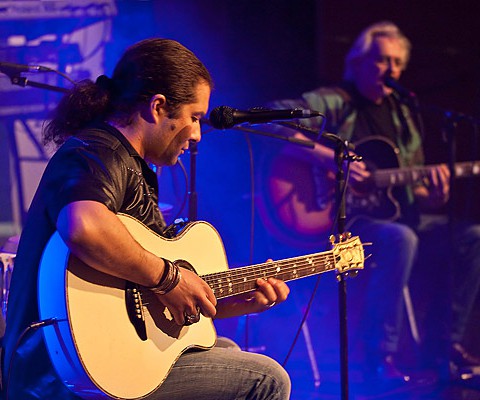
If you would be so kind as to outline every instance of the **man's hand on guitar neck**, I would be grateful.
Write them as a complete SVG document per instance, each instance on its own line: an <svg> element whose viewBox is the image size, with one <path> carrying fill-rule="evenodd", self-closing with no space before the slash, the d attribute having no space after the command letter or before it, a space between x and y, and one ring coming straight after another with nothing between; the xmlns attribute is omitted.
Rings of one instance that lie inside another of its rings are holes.
<svg viewBox="0 0 480 400"><path fill-rule="evenodd" d="M260 278L256 280L257 288L255 291L242 294L237 296L225 298L219 301L217 308L217 318L226 318L261 312L265 311L277 304L284 302L288 297L290 290L285 282L281 280L273 278L264 279Z"/></svg>
<svg viewBox="0 0 480 400"><path fill-rule="evenodd" d="M429 174L423 178L423 184L416 187L415 190L415 196L421 208L425 210L435 210L446 204L449 198L450 186L450 172L446 164L441 164L429 169Z"/></svg>
<svg viewBox="0 0 480 400"><path fill-rule="evenodd" d="M351 162L349 168L349 183L356 187L361 187L367 182L371 175L367 168L366 164L363 161L357 162Z"/></svg>
<svg viewBox="0 0 480 400"><path fill-rule="evenodd" d="M166 294L159 296L162 303L169 310L177 324L184 325L187 317L201 314L210 318L225 318L239 316L247 314L262 312L286 300L290 291L286 283L278 279L272 278L265 279L259 278L256 282L258 288L254 291L222 299L218 303L211 289L206 282L193 272L185 268L181 268L181 273L182 277L176 287ZM198 320L192 322L198 322Z"/></svg>

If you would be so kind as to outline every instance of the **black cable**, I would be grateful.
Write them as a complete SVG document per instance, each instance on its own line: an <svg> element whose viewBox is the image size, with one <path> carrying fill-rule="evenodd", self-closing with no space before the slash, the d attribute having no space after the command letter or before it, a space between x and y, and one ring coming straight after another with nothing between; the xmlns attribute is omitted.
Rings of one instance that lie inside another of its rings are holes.
<svg viewBox="0 0 480 400"><path fill-rule="evenodd" d="M73 84L77 83L67 75L64 73L55 69L49 67L45 67L48 71L45 72L53 72L61 76Z"/></svg>
<svg viewBox="0 0 480 400"><path fill-rule="evenodd" d="M32 330L37 330L37 329L57 323L57 318L50 318L40 321L31 323L24 329L18 338L11 354L8 367L6 380L5 381L5 387L2 389L5 394L5 400L8 400L9 394L8 392L14 359L16 352L23 340L27 333L28 333Z"/></svg>
<svg viewBox="0 0 480 400"><path fill-rule="evenodd" d="M245 133L245 138L249 154L250 170L250 188L251 186L250 194L250 232L249 255L249 264L252 265L253 263L255 236L255 185L254 162L253 151L251 142L249 134ZM249 317L248 313L245 317L245 348L248 352L249 346Z"/></svg>
<svg viewBox="0 0 480 400"><path fill-rule="evenodd" d="M255 233L255 182L254 161L252 145L251 143L249 134L246 133L245 136L249 153L250 167L250 184L251 188L250 205L250 237L249 256L250 266L253 262L254 253Z"/></svg>
<svg viewBox="0 0 480 400"><path fill-rule="evenodd" d="M321 279L321 275L319 275L316 280L316 282L309 300L305 311L294 338L290 346L286 356L282 364L285 367L295 347L299 337L302 331L303 326L307 318L317 292L319 284ZM334 228L339 217L340 209L337 204L337 209L334 214L335 216L333 221L331 231L332 235L335 228ZM347 182L349 177L350 171L350 160L347 162L346 177L345 181ZM348 185L344 184L342 196L344 196Z"/></svg>
<svg viewBox="0 0 480 400"><path fill-rule="evenodd" d="M307 318L317 291L320 281L321 274L316 278L316 282L304 313L301 321L291 345L283 362L282 361L282 366L285 367L291 355L300 335L301 334L303 325L304 325Z"/></svg>

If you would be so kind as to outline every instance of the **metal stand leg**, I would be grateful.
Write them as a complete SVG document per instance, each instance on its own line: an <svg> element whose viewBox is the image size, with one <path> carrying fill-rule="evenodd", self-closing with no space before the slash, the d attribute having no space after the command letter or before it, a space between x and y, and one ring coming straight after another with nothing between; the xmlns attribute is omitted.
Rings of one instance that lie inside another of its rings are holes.
<svg viewBox="0 0 480 400"><path fill-rule="evenodd" d="M302 333L303 333L307 349L307 351L314 379L314 386L319 387L321 383L319 371L318 366L313 348L309 329L306 320L302 326Z"/></svg>
<svg viewBox="0 0 480 400"><path fill-rule="evenodd" d="M408 319L411 333L414 340L416 344L420 344L421 341L419 333L412 301L409 288L406 284L403 288L403 296L407 314Z"/></svg>

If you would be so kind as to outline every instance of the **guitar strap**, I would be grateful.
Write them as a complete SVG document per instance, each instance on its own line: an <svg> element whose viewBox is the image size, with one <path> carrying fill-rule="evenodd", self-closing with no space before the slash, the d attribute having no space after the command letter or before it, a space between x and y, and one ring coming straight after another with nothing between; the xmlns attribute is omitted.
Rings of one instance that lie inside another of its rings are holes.
<svg viewBox="0 0 480 400"><path fill-rule="evenodd" d="M356 113L352 96L344 86L348 86L346 84L343 86L339 86L334 88L335 92L342 98L345 105L346 105L341 111L335 127L332 127L333 133L338 134L340 128L348 126L349 122L346 121L354 115L352 114ZM343 135L342 139L349 140L352 138L354 126L352 122L348 129L344 129L345 135Z"/></svg>
<svg viewBox="0 0 480 400"><path fill-rule="evenodd" d="M408 147L417 145L413 142L420 139L418 136L420 134L417 130L417 136L415 138L412 129L413 119L409 125L406 115L412 116L412 114L407 106L398 99L395 94L393 96L389 96L388 100L398 116L400 124L400 134L396 141L402 155L400 158L401 166L412 166L415 161L421 161L419 160L414 160L414 155L419 153L417 152L409 155ZM404 190L400 192L397 190L396 192L401 204L403 217L412 221L416 220L417 213L414 210L414 195L412 187L408 185L404 187ZM421 152L421 160L423 163L423 152ZM400 198L406 196L406 201Z"/></svg>
<svg viewBox="0 0 480 400"><path fill-rule="evenodd" d="M402 104L396 100L393 96L389 96L388 100L393 108L396 110L399 120L401 127L400 137L403 144L407 145L412 138L412 133L406 118L404 110Z"/></svg>

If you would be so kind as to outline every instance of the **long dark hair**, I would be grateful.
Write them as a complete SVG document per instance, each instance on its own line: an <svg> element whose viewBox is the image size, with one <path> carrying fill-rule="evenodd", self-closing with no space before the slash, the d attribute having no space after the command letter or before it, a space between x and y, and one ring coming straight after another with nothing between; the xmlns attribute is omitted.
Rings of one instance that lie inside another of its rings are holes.
<svg viewBox="0 0 480 400"><path fill-rule="evenodd" d="M141 41L128 48L116 65L112 78L101 75L96 81L86 80L77 83L60 101L54 112L52 119L46 125L44 131L44 144L52 143L59 145L79 130L96 120L111 118L123 126L131 123L131 118L139 105L148 103L154 94L164 94L167 100L167 110L171 117L175 117L177 110L181 105L195 102L195 86L202 81L213 87L212 78L203 63L189 50L175 40L154 38Z"/></svg>

